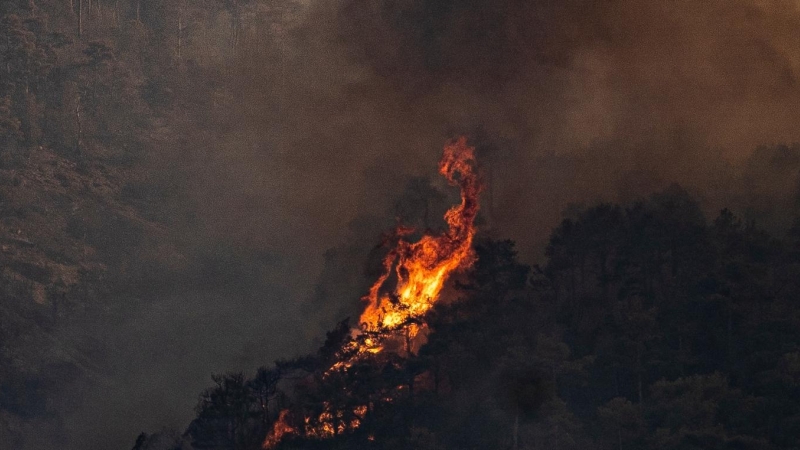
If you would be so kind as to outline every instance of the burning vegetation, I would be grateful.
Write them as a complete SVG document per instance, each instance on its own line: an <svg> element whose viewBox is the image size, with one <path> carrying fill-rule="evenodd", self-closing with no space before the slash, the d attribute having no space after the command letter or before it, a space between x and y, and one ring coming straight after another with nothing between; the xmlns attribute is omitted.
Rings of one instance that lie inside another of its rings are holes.
<svg viewBox="0 0 800 450"><path fill-rule="evenodd" d="M478 196L481 187L474 169L474 149L466 145L466 137L447 144L444 149L444 154L439 164L439 171L451 184L461 186L461 203L447 211L444 217L450 229L440 235L425 235L418 242L412 243L400 239L395 249L391 250L384 260L384 273L371 288L369 294L364 299L368 306L361 316L360 323L365 330L391 330L410 327L412 321L422 317L438 299L444 283L453 271L467 267L473 262L472 242L475 235L474 220L478 210ZM396 232L399 237L406 236L415 230L399 226ZM387 283L393 274L396 278L395 289L387 291Z"/></svg>
<svg viewBox="0 0 800 450"><path fill-rule="evenodd" d="M474 148L467 145L467 139L463 136L446 144L439 165L439 173L445 177L451 185L460 186L461 202L447 211L444 217L449 229L440 234L424 234L416 243L405 240L416 230L401 225L395 230L396 246L388 252L383 261L383 272L363 299L367 306L360 317L359 326L350 330L348 337L342 340L340 349L334 351L332 364L321 377L326 380L344 375L356 365L391 348L393 356L402 357L416 352L427 330L424 316L439 299L444 284L453 272L469 267L475 259L472 247L475 231L474 223L479 207L478 196L482 188L475 167ZM325 401L322 413L304 416L301 427L294 426L291 422L296 420L288 410L282 410L263 444L264 449L274 449L286 435L302 433L307 437L323 439L332 437L357 429L366 415L374 405L366 404L357 405L346 410L333 407L330 402ZM390 391L378 400L391 403L393 398ZM344 385L344 395L352 387ZM402 390L407 386L400 385L395 389Z"/></svg>
<svg viewBox="0 0 800 450"><path fill-rule="evenodd" d="M0 4L0 351L0 447L19 450L125 448L143 427L190 420L182 405L212 368L245 370L278 355L295 355L334 318L353 317L332 331L320 352L271 365L253 374L218 374L202 396L190 429L139 436L136 450L357 449L369 450L522 449L583 450L800 449L800 144L800 44L800 11L795 2L754 0L689 2L473 0L222 0L2 0ZM448 144L440 169L463 194L435 234L428 229L429 208L438 219L451 204L425 177L410 177L401 170L445 130L471 130L492 190L491 229L518 242L533 270L516 260L513 243L474 235L479 184L471 150L462 140ZM370 252L372 240L396 215L417 228L398 227L379 250ZM330 167L346 167L366 177L344 177ZM381 136L404 136L383 141L380 156L370 146ZM699 199L668 188L678 182Z"/></svg>
<svg viewBox="0 0 800 450"><path fill-rule="evenodd" d="M252 379L238 372L213 376L214 384L201 395L196 418L181 437L161 433L141 436L134 450L161 450L160 440L176 438L169 448L235 450L280 449L451 450L495 448L516 450L687 449L795 449L800 421L800 310L796 300L800 292L800 219L788 235L779 239L739 219L727 209L708 221L694 199L678 185L629 205L603 204L580 210L553 230L542 267L519 263L513 241L496 241L474 231L478 189L472 152L463 139L448 144L440 171L462 190L462 202L447 213L447 228L440 234L398 228L386 242L386 254L371 290L366 287L365 308L357 323L341 322L329 332L319 351L259 369Z"/></svg>

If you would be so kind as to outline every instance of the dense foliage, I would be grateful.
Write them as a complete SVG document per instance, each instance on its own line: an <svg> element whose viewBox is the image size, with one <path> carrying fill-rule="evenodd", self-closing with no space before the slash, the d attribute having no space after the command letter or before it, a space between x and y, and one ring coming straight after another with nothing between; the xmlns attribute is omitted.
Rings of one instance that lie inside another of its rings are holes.
<svg viewBox="0 0 800 450"><path fill-rule="evenodd" d="M216 377L216 385L204 393L183 445L199 448L257 449L280 408L289 408L301 417L320 413L325 402L344 412L365 404L372 405L358 430L323 440L302 436L285 441L279 448L470 449L503 448L603 449L736 449L799 448L800 425L800 238L797 227L784 239L775 238L724 210L709 224L695 203L682 189L675 187L628 206L603 204L580 211L553 230L544 266L530 268L517 261L513 242L484 239L477 245L478 262L457 284L459 300L439 306L429 318L433 333L417 355L409 359L382 357L351 368L337 377L322 377L333 349L349 336L347 321L335 329L317 355L279 363L248 381L240 373Z"/></svg>

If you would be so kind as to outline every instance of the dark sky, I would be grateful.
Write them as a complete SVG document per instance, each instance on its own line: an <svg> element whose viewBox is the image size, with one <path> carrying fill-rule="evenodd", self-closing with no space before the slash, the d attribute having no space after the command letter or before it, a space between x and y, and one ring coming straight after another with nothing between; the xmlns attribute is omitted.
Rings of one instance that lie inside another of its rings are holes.
<svg viewBox="0 0 800 450"><path fill-rule="evenodd" d="M323 329L302 314L320 286L342 293L359 292L367 251L393 222L392 207L410 176L430 176L436 186L447 189L434 175L443 142L456 134L467 133L478 146L480 165L492 185L483 198L485 217L497 237L516 239L525 261L537 262L550 231L570 204L590 204L599 200L628 201L680 182L712 214L726 204L744 211L754 202L752 180L766 199L796 208L796 172L775 177L769 164L759 166L749 157L756 146L800 142L800 2L727 0L648 2L633 0L586 1L458 0L323 0L309 2L276 47L267 49L254 42L220 82L235 85L239 101L231 128L189 137L195 150L182 163L180 183L190 194L195 221L190 229L173 230L176 235L193 234L186 245L199 253L225 248L257 262L257 281L220 287L176 286L114 326L100 327L121 355L102 392L78 393L86 403L65 416L84 448L114 448L129 442L139 432L186 425L199 392L210 383L211 372L246 370L313 348L312 336L324 336ZM328 264L350 264L340 272L325 266L324 252L333 248L360 261L329 257ZM327 298L333 305L358 304L358 293L352 298ZM764 220L778 226L786 221L777 214ZM355 276L332 281L343 272Z"/></svg>

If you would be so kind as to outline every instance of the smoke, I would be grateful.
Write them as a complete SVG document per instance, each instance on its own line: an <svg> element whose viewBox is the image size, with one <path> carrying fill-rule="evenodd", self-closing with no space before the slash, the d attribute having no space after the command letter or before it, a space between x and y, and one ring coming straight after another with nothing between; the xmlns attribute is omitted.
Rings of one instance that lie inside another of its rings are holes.
<svg viewBox="0 0 800 450"><path fill-rule="evenodd" d="M601 199L626 201L678 182L700 198L708 214L737 201L747 160L756 146L798 142L800 46L795 32L800 20L798 5L788 2L734 1L643 3L632 1L597 2L410 0L382 1L344 0L311 3L281 50L274 97L283 109L275 116L276 138L271 142L280 158L269 160L284 184L258 188L281 196L281 222L294 224L288 235L308 245L308 255L318 262L322 249L343 238L347 222L359 214L383 214L387 200L397 195L406 175L432 175L441 144L454 134L467 133L478 144L482 164L491 184L484 211L498 234L515 238L529 259L539 258L542 243L565 207L573 203L590 203ZM271 235L259 220L248 235ZM777 175L765 173L749 179L770 179ZM249 165L253 155L235 154ZM282 241L288 228L277 226Z"/></svg>
<svg viewBox="0 0 800 450"><path fill-rule="evenodd" d="M484 153L482 161L493 177L492 219L499 232L517 238L525 248L537 248L562 210L570 203L630 199L678 182L699 196L710 213L732 201L731 192L738 190L747 157L757 146L797 142L800 52L795 31L800 15L797 5L784 2L723 1L650 3L633 2L413 1L372 2L354 0L339 2L334 9L336 32L355 65L371 74L360 81L356 103L382 109L380 127L413 128L414 141L427 138L431 145L449 130L480 131L498 151ZM402 148L395 157L405 160L420 147L396 141ZM780 176L765 170L762 180ZM372 129L370 121L363 121L364 129Z"/></svg>
<svg viewBox="0 0 800 450"><path fill-rule="evenodd" d="M757 146L800 142L800 34L800 7L793 1L739 0L648 2L635 1L411 0L328 0L309 2L271 34L255 21L237 53L222 66L200 37L183 51L193 56L199 79L218 69L212 81L192 80L192 87L208 84L207 103L186 101L186 120L174 129L172 152L153 158L149 171L169 194L169 239L184 265L161 276L162 290L147 291L135 305L120 309L120 324L103 324L97 332L112 344L108 390L102 394L71 393L85 403L66 420L79 436L72 441L90 449L131 442L139 432L167 426L183 427L191 417L193 403L212 371L245 370L311 349L311 338L352 310L368 284L380 232L393 225L399 199L409 199L409 180L431 179L432 189L451 196L452 192L434 173L444 141L465 132L477 146L487 188L483 196L483 219L494 234L516 240L525 260L537 261L551 230L568 206L605 200L626 202L678 182L696 196L709 214L729 205L780 228L797 213L798 148L767 150L750 157ZM319 313L314 321L303 319L310 306ZM773 198L769 211L753 209ZM448 203L440 198L435 209L443 210Z"/></svg>

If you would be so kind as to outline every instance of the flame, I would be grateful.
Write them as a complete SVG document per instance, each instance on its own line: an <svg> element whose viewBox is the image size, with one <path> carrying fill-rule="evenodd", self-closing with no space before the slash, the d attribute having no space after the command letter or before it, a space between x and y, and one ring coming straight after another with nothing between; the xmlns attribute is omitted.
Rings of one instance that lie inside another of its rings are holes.
<svg viewBox="0 0 800 450"><path fill-rule="evenodd" d="M413 338L426 328L423 317L438 300L440 292L451 274L458 270L468 268L475 260L472 245L475 234L474 220L479 209L478 198L481 186L475 167L474 148L467 145L465 136L446 144L439 165L439 171L451 185L460 187L461 202L447 211L444 217L449 229L440 235L425 235L415 243L402 239L415 231L401 225L394 233L399 239L396 245L383 260L384 271L363 299L367 306L360 318L360 327L351 331L352 339L345 343L339 354L344 355L325 372L324 377L334 372L346 369L366 355L382 353L386 341L404 336L407 340ZM315 417L305 416L301 430L306 436L321 439L357 429L367 412L367 406L358 406L352 411L355 416L350 422L343 421L345 411L336 411L325 401L322 413ZM274 449L287 434L298 434L299 430L289 425L289 411L283 410L263 445L263 449ZM386 286L393 274L396 278L396 287L387 293ZM393 398L387 397L383 400L390 403Z"/></svg>
<svg viewBox="0 0 800 450"><path fill-rule="evenodd" d="M364 297L367 306L360 319L363 328L372 330L395 329L423 316L439 298L439 294L446 280L455 270L467 267L474 261L472 244L475 233L474 221L478 210L478 196L481 188L474 166L474 148L467 146L466 138L462 137L445 145L443 156L439 164L439 172L446 177L450 184L461 186L461 203L447 211L444 217L450 229L438 236L425 235L418 242L410 243L401 239L395 248L383 259L384 272L371 288L368 295ZM393 293L384 293L382 289L392 274L393 267L397 278L397 284ZM402 227L396 231L399 236L409 235L412 230Z"/></svg>
<svg viewBox="0 0 800 450"><path fill-rule="evenodd" d="M328 402L324 402L323 407L323 411L317 418L307 417L304 420L304 431L306 436L321 439L330 438L343 433L355 430L361 425L361 421L367 413L367 406L358 406L352 411L353 417L349 421L345 420L345 416L344 411L338 410L334 410Z"/></svg>
<svg viewBox="0 0 800 450"><path fill-rule="evenodd" d="M297 431L289 425L289 410L284 410L280 412L278 420L273 424L273 428L263 444L263 449L271 449L276 447L281 441L286 434L293 434Z"/></svg>

